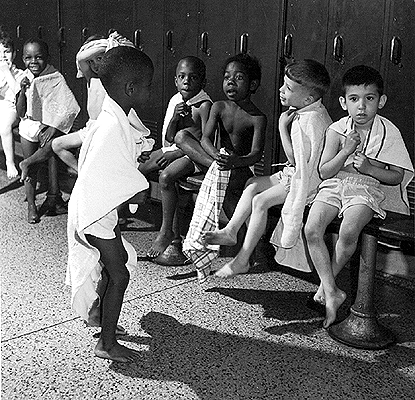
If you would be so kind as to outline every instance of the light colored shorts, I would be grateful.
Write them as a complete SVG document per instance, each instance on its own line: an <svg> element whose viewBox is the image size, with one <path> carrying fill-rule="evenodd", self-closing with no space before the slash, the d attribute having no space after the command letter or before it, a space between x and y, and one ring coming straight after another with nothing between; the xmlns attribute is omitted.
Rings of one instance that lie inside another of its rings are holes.
<svg viewBox="0 0 415 400"><path fill-rule="evenodd" d="M115 228L118 222L118 213L116 208L106 215L92 224L87 227L84 231L84 233L103 239L112 239L116 237L115 232Z"/></svg>
<svg viewBox="0 0 415 400"><path fill-rule="evenodd" d="M379 189L380 184L378 180L369 176L350 173L341 170L335 177L325 180L320 184L318 192L313 202L318 201L331 205L339 209L339 217L341 217L347 208L354 205L365 205L374 211L376 216L384 219L387 213L379 206L385 198L384 192Z"/></svg>
<svg viewBox="0 0 415 400"><path fill-rule="evenodd" d="M291 181L293 176L295 172L295 167L293 166L285 166L282 170L275 173L271 176L278 178L279 183L283 185L287 193L290 191Z"/></svg>
<svg viewBox="0 0 415 400"><path fill-rule="evenodd" d="M33 120L29 118L25 118L20 121L19 126L19 135L29 141L35 143L39 142L39 134L41 131L45 126L41 122Z"/></svg>

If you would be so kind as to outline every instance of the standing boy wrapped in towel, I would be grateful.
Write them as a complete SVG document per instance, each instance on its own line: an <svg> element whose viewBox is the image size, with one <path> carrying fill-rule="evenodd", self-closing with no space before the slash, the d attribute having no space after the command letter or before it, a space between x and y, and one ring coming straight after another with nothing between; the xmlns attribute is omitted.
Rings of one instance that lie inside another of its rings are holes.
<svg viewBox="0 0 415 400"><path fill-rule="evenodd" d="M383 91L383 80L379 72L370 67L361 65L349 69L342 78L343 92L339 99L342 107L349 115L332 124L327 131L325 144L319 168L321 176L324 180L312 205L305 228L306 236L311 258L322 281L313 301L326 305L326 317L322 326L326 328L335 322L337 311L345 300L346 294L336 286L335 278L350 259L356 249L359 236L365 225L375 216L383 218L387 215L384 209L409 214L409 210L406 195L406 186L413 177L413 167L399 130L387 119L378 115L378 110L384 108L387 98ZM331 261L324 239L326 228L336 216L342 217L339 235ZM385 194L394 189L396 194L385 200Z"/></svg>
<svg viewBox="0 0 415 400"><path fill-rule="evenodd" d="M247 181L253 174L250 168L261 159L263 152L267 118L251 100L251 95L255 93L261 82L261 69L259 61L253 56L246 54L238 54L226 60L223 70L223 91L228 99L213 104L207 125L200 142L185 134L177 135L175 140L178 146L194 161L205 169L209 168L198 194L190 226L183 247L184 252L194 263L198 272L199 280L203 281L209 274L211 263L218 253L218 246L214 245L206 247L202 239L203 232L207 230L213 230L218 228L218 214L222 206L227 216L231 216L240 197ZM220 148L215 147L214 142L215 136L220 144Z"/></svg>
<svg viewBox="0 0 415 400"><path fill-rule="evenodd" d="M279 120L279 131L282 145L289 164L282 170L270 176L254 177L249 180L232 218L224 229L204 233L205 244L214 245L232 245L236 243L237 233L243 224L247 223L248 229L241 249L235 258L215 273L218 277L229 278L248 271L250 267L249 260L254 249L265 230L268 209L275 205L284 204L281 218L285 219L281 246L293 247L300 236L301 226L305 204L315 195L319 182L317 166L323 144L324 133L331 120L321 99L330 86L330 77L324 66L315 60L307 60L293 62L285 67L284 85L280 89L280 99L283 106L289 106L288 110L282 113Z"/></svg>
<svg viewBox="0 0 415 400"><path fill-rule="evenodd" d="M47 44L39 39L28 39L23 46L23 61L27 69L25 71L26 76L21 80L21 89L17 99L16 108L21 120L19 124L19 133L21 137L22 148L25 160L34 155L44 152L49 152L43 148L51 148L51 139L69 132L76 117L80 110L79 106L73 94L67 85L64 78L49 62L49 50ZM50 215L66 213L67 209L61 195L58 179L57 161L56 157L49 157L49 186L46 199L40 208ZM25 164L23 161L20 165L22 169L21 179L24 183L28 205L28 222L32 224L39 222L39 216L35 201L35 195L38 164L29 169L21 166Z"/></svg>
<svg viewBox="0 0 415 400"><path fill-rule="evenodd" d="M101 113L82 146L79 159L79 173L69 202L68 219L68 237L69 251L66 283L72 287L72 306L77 315L86 321L98 319L102 328L99 339L94 351L95 356L121 362L128 362L134 358L134 351L119 344L116 339L117 322L120 315L124 294L129 282L129 271L126 266L135 266L137 261L135 250L121 235L118 223L117 207L123 204L137 201L143 191L148 188L148 182L138 170L136 138L140 134L137 123L139 119L134 110L144 106L148 101L154 68L152 62L146 54L133 47L120 46L109 50L103 57L99 71L99 76L108 95L104 100ZM148 131L144 130L141 134L145 135Z"/></svg>
<svg viewBox="0 0 415 400"><path fill-rule="evenodd" d="M153 244L147 252L147 257L153 259L158 257L180 233L173 230L173 223L178 201L176 182L181 178L200 171L193 161L182 152L174 143L176 135L184 134L189 135L199 141L207 121L212 102L209 96L203 89L206 83L206 67L202 60L193 56L187 56L179 61L176 70L175 82L178 92L170 99L164 121L162 133L162 148L152 153L149 160L141 164L139 169L146 176L150 173L162 169L159 179L161 191L163 216L160 231Z"/></svg>

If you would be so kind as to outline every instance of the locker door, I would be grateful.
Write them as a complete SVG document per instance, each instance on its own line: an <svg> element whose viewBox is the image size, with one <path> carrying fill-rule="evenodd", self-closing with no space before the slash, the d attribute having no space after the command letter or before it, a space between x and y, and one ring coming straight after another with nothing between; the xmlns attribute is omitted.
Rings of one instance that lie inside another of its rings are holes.
<svg viewBox="0 0 415 400"><path fill-rule="evenodd" d="M174 79L177 63L183 57L189 55L197 55L198 31L198 2L187 0L177 0L173 2L165 2L164 7L164 28L163 69L163 85L162 89L163 107L163 115L165 111L169 100L177 91L174 83Z"/></svg>
<svg viewBox="0 0 415 400"><path fill-rule="evenodd" d="M237 8L237 0L219 1L212 1L202 0L200 3L200 19L198 35L198 50L197 55L205 62L207 70L207 81L206 90L214 101L225 98L222 87L223 78L222 67L226 59L236 53L235 39L236 25L236 20L235 16Z"/></svg>
<svg viewBox="0 0 415 400"><path fill-rule="evenodd" d="M2 7L1 14L2 24L8 29L14 38L16 38L16 28L20 26L19 30L20 34L15 43L18 52L16 62L19 67L23 69L23 64L21 61L21 52L23 43L30 38L40 38L47 42L51 56L51 62L56 68L60 69L60 64L58 40L59 19L58 8L58 0L47 0L40 2L32 0L25 2L14 2L13 6Z"/></svg>
<svg viewBox="0 0 415 400"><path fill-rule="evenodd" d="M66 2L61 1L61 25L60 25L62 40L60 48L61 54L62 66L61 71L74 94L81 108L80 113L75 121L73 129L78 129L85 125L88 118L86 107L86 81L82 78L76 78L77 71L76 66L76 55L82 44L89 34L89 28L83 30L87 25L83 14L85 0L74 0L69 4Z"/></svg>
<svg viewBox="0 0 415 400"><path fill-rule="evenodd" d="M413 62L415 56L413 26L414 14L413 2L411 0L397 1L390 0L390 4L387 30L385 28L384 48L385 50L382 59L383 75L385 82L385 94L389 97L385 107L381 110L381 114L388 118L400 129L413 162L415 161L415 145L414 147L415 117L414 113L415 107L414 82L415 76L415 70Z"/></svg>
<svg viewBox="0 0 415 400"><path fill-rule="evenodd" d="M284 39L285 46L284 55L287 63L294 59L298 60L310 58L325 64L327 28L328 20L329 0L314 0L305 2L301 0L287 1L286 12L286 25Z"/></svg>
<svg viewBox="0 0 415 400"><path fill-rule="evenodd" d="M165 110L163 100L163 88L165 84L163 72L163 47L164 31L163 27L164 15L163 0L153 0L145 6L135 6L136 21L134 28L133 38L135 45L146 53L152 60L155 68L150 99L148 107L140 115L152 131L157 131L160 137ZM169 76L165 78L171 82L173 78Z"/></svg>
<svg viewBox="0 0 415 400"><path fill-rule="evenodd" d="M255 166L255 172L260 175L271 173L271 164L276 157L276 136L278 125L278 118L277 111L279 103L279 97L278 93L279 83L278 73L279 67L279 39L282 21L281 17L282 6L281 2L268 1L263 4L254 3L248 0L238 0L238 9L237 44L237 52L247 52L255 56L260 60L262 68L262 74L261 85L256 93L252 96L252 100L258 107L263 112L267 115L268 120L265 145L264 159Z"/></svg>
<svg viewBox="0 0 415 400"><path fill-rule="evenodd" d="M327 39L326 66L332 79L332 86L325 103L333 120L336 120L345 115L338 102L338 98L341 93L341 78L345 71L351 67L356 65L363 64L379 69L382 55L382 43L383 31L385 24L385 0L353 2L349 0L331 0L329 14L329 27Z"/></svg>

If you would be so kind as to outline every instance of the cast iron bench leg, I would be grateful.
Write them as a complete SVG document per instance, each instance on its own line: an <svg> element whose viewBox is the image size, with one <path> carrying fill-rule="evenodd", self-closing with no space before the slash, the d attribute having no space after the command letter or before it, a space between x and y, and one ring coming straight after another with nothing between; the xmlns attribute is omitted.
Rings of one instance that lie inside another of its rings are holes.
<svg viewBox="0 0 415 400"><path fill-rule="evenodd" d="M334 339L342 343L353 347L374 350L381 349L390 346L395 342L395 338L392 332L378 323L373 302L376 263L377 237L364 233L362 236L362 242L359 271L358 286L356 299L350 310L350 315L343 321L328 328L329 335Z"/></svg>

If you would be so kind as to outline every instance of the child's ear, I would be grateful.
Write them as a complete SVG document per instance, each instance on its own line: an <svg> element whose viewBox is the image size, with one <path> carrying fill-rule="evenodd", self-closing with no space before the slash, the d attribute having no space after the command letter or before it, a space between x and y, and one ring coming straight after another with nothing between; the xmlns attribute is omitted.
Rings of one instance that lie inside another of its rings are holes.
<svg viewBox="0 0 415 400"><path fill-rule="evenodd" d="M125 83L125 92L127 96L131 96L134 92L135 90L134 86L134 82L130 81Z"/></svg>
<svg viewBox="0 0 415 400"><path fill-rule="evenodd" d="M251 93L255 93L260 85L260 84L259 80L255 79L250 82L250 91Z"/></svg>
<svg viewBox="0 0 415 400"><path fill-rule="evenodd" d="M307 106L311 104L315 101L314 96L310 94L310 95L305 98L304 101L305 106Z"/></svg>
<svg viewBox="0 0 415 400"><path fill-rule="evenodd" d="M380 98L378 106L378 109L382 109L385 105L387 101L387 97L384 93Z"/></svg>
<svg viewBox="0 0 415 400"><path fill-rule="evenodd" d="M343 96L340 96L339 98L339 102L343 110L347 111L346 100Z"/></svg>

